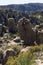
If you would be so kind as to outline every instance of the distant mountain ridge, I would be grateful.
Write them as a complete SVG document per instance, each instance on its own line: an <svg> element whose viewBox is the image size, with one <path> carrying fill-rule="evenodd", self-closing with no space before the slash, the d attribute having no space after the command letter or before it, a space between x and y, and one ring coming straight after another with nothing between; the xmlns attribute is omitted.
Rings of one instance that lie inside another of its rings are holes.
<svg viewBox="0 0 43 65"><path fill-rule="evenodd" d="M30 12L39 11L43 11L43 3L29 3L27 4L14 4L2 6L0 6L0 8L6 9L10 9L19 11L24 12Z"/></svg>

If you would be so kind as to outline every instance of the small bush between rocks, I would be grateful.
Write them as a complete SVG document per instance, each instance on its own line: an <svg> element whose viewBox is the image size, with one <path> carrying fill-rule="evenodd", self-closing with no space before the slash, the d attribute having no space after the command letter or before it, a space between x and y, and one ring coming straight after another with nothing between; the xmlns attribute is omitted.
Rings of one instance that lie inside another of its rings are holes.
<svg viewBox="0 0 43 65"><path fill-rule="evenodd" d="M9 57L7 63L4 65L36 65L35 60L34 62L34 58L30 52L26 52L28 53L21 53L17 56L19 57L13 58L14 57Z"/></svg>

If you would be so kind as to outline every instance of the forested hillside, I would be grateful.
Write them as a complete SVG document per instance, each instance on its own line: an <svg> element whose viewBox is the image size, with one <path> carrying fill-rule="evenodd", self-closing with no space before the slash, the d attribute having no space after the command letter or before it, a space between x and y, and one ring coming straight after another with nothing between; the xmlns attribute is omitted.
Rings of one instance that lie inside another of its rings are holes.
<svg viewBox="0 0 43 65"><path fill-rule="evenodd" d="M1 10L2 8L5 9L10 9L19 11L27 13L29 13L29 14L35 11L43 11L43 3L30 3L28 4L14 4L10 5L0 6Z"/></svg>

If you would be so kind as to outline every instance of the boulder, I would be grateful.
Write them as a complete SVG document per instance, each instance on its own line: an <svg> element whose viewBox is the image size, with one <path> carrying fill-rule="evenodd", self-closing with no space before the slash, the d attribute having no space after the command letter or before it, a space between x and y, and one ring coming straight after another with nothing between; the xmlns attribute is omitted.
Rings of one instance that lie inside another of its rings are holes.
<svg viewBox="0 0 43 65"><path fill-rule="evenodd" d="M4 57L8 58L10 56L14 56L15 54L13 49L8 49L4 51Z"/></svg>
<svg viewBox="0 0 43 65"><path fill-rule="evenodd" d="M6 64L7 60L9 56L15 56L15 53L13 49L8 49L4 51L3 60L3 62L4 60L3 65Z"/></svg>
<svg viewBox="0 0 43 65"><path fill-rule="evenodd" d="M21 51L21 53L26 52L28 52L30 49L30 47L26 47L26 48L21 49L20 53Z"/></svg>
<svg viewBox="0 0 43 65"><path fill-rule="evenodd" d="M17 43L19 43L21 39L19 38L21 37L16 37L13 41Z"/></svg>

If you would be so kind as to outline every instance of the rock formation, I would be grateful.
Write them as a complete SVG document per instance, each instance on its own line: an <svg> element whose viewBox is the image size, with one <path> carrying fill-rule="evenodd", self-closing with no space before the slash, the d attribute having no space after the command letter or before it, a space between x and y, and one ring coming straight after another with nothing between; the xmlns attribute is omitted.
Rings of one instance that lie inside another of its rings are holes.
<svg viewBox="0 0 43 65"><path fill-rule="evenodd" d="M35 38L35 34L33 30L32 29L31 24L29 20L30 19L26 19L25 17L21 19L18 21L18 31L22 40L24 40L24 44L27 45L34 45Z"/></svg>
<svg viewBox="0 0 43 65"><path fill-rule="evenodd" d="M14 18L9 18L8 21L8 26L9 32L14 33L16 32L16 26Z"/></svg>

